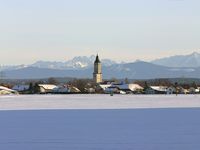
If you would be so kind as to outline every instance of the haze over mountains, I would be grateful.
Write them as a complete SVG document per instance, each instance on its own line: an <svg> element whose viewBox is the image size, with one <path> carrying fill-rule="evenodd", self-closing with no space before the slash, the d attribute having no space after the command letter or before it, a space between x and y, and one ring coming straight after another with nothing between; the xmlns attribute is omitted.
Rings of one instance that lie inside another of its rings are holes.
<svg viewBox="0 0 200 150"><path fill-rule="evenodd" d="M190 78L200 78L200 53L195 52L188 55L181 55L168 57L159 59L149 62L139 61L128 63L117 63L109 59L102 59L103 71L103 76L105 79L109 79L113 77L118 78L142 79L163 78L187 77ZM92 78L93 69L93 65L95 58L94 54L89 57L86 56L76 57L71 60L64 62L57 62L39 61L35 63L30 65L10 66L4 66L2 69L5 74L6 78L24 79L31 78L36 78L59 77L65 77L88 78Z"/></svg>

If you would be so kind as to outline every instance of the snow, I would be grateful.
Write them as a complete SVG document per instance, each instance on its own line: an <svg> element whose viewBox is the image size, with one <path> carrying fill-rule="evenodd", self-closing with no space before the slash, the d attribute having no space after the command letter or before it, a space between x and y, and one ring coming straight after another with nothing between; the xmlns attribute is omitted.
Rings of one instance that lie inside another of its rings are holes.
<svg viewBox="0 0 200 150"><path fill-rule="evenodd" d="M173 95L113 95L115 96L96 94L98 95L22 95L4 96L0 96L0 110L20 110L55 109L126 109L147 108L191 108L200 107L200 95L177 95L179 96Z"/></svg>
<svg viewBox="0 0 200 150"><path fill-rule="evenodd" d="M200 113L200 109L133 109L121 110L117 110L48 110L26 111L1 111L0 114L0 149L5 150L85 150L156 150L200 150L200 121L199 117Z"/></svg>
<svg viewBox="0 0 200 150"><path fill-rule="evenodd" d="M108 95L33 95L27 95L23 96L0 96L0 109L5 111L0 111L0 149L5 150L93 150L200 150L200 95L179 96L171 95L150 95L146 96L140 95L115 95L112 97ZM146 108L144 109L135 109L137 108Z"/></svg>

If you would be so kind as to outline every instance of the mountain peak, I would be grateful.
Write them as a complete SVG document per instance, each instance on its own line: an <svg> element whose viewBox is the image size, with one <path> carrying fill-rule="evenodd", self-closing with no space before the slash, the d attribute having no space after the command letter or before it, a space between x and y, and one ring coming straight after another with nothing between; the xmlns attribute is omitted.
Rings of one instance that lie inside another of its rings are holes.
<svg viewBox="0 0 200 150"><path fill-rule="evenodd" d="M76 69L74 70L83 69L90 68L92 67L96 57L95 55L90 55L92 56L77 56L71 59L66 61L67 62L55 62L51 61L53 62L47 61L39 61L29 66L32 66L40 68L58 69L62 69L67 70ZM103 59L102 62L104 66L109 66L114 64L117 63L109 59Z"/></svg>
<svg viewBox="0 0 200 150"><path fill-rule="evenodd" d="M200 57L200 53L196 52L194 52L190 55L196 58Z"/></svg>
<svg viewBox="0 0 200 150"><path fill-rule="evenodd" d="M186 55L179 55L168 57L166 57L152 61L152 63L159 65L161 65L171 67L200 67L200 53L196 52L193 52L193 53Z"/></svg>

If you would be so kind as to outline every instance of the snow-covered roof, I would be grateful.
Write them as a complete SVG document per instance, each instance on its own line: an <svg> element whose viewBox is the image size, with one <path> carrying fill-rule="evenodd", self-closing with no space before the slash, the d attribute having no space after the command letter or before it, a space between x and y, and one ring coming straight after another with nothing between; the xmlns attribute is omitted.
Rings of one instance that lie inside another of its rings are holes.
<svg viewBox="0 0 200 150"><path fill-rule="evenodd" d="M81 92L77 87L71 86L70 89L71 92Z"/></svg>
<svg viewBox="0 0 200 150"><path fill-rule="evenodd" d="M53 89L54 92L59 92L64 93L69 91L69 89L68 88L63 86L64 87L60 86L58 87Z"/></svg>
<svg viewBox="0 0 200 150"><path fill-rule="evenodd" d="M0 95L14 94L18 94L18 92L16 91L3 86L0 86Z"/></svg>
<svg viewBox="0 0 200 150"><path fill-rule="evenodd" d="M52 89L57 88L57 86L52 84L39 84L38 86L43 88L47 90L54 90Z"/></svg>
<svg viewBox="0 0 200 150"><path fill-rule="evenodd" d="M0 90L2 90L12 92L16 92L16 91L3 86L0 86Z"/></svg>
<svg viewBox="0 0 200 150"><path fill-rule="evenodd" d="M112 86L112 84L99 84L100 87L104 90L107 88Z"/></svg>
<svg viewBox="0 0 200 150"><path fill-rule="evenodd" d="M132 91L134 91L138 89L142 89L141 90L144 88L137 84L121 84L116 86L118 87L122 90L124 90L128 89Z"/></svg>
<svg viewBox="0 0 200 150"><path fill-rule="evenodd" d="M100 84L99 86L104 90L107 88L116 88L116 87L122 90L129 90L134 91L138 89L142 89L141 90L144 88L137 84L118 84L112 83L110 84Z"/></svg>
<svg viewBox="0 0 200 150"><path fill-rule="evenodd" d="M4 90L0 90L0 95L7 95L12 94L12 92Z"/></svg>
<svg viewBox="0 0 200 150"><path fill-rule="evenodd" d="M165 86L150 86L151 89L162 92L166 92L167 91L167 87Z"/></svg>

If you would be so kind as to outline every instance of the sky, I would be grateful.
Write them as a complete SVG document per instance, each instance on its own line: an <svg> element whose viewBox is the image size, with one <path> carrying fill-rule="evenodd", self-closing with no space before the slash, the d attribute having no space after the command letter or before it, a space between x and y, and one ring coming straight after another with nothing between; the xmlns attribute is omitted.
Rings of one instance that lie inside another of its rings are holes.
<svg viewBox="0 0 200 150"><path fill-rule="evenodd" d="M109 58L118 61L134 61L138 59L148 61L156 58L178 54L187 54L195 51L200 52L200 0L0 0L0 65L11 64L29 64L38 60L59 61L69 60L75 56L89 56L98 53L103 58Z"/></svg>

